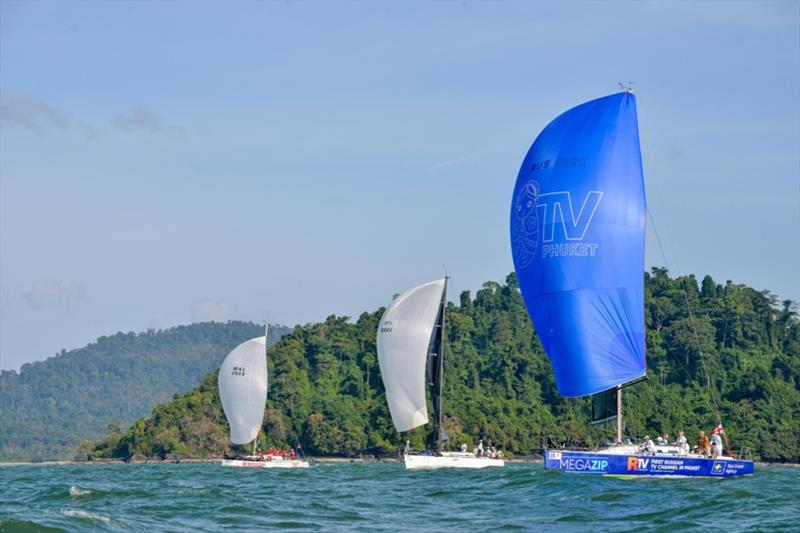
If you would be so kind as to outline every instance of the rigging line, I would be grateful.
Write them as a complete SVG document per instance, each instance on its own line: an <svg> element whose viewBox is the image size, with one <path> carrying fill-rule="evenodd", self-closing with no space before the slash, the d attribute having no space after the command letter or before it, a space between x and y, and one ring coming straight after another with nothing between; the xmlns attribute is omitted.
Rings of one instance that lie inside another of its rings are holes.
<svg viewBox="0 0 800 533"><path fill-rule="evenodd" d="M689 380L691 380L692 376L691 372L689 371L687 366L681 361L678 355L673 353L672 355L674 360L680 367L684 372Z"/></svg>
<svg viewBox="0 0 800 533"><path fill-rule="evenodd" d="M715 396L716 392L716 388L712 383L712 381L701 346L694 321L694 317L688 296L688 292L684 284L680 284L686 304L694 339L697 346L698 353L709 385L710 394L718 424L722 424L717 400ZM652 212L649 207L646 209L653 232L657 242L658 247L667 270L669 270L669 265L657 230L653 218Z"/></svg>
<svg viewBox="0 0 800 533"><path fill-rule="evenodd" d="M655 227L654 220L651 211L647 207L647 211L651 226L657 242L664 264L669 272L669 267L658 232ZM692 376L688 368L680 359L676 354L672 354L673 358L684 372L689 380ZM683 293L686 295L685 288Z"/></svg>

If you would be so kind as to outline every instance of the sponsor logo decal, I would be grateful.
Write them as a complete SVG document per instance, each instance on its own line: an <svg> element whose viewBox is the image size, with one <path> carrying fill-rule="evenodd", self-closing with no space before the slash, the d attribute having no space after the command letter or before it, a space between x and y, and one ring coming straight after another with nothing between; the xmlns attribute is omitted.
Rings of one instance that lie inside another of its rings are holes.
<svg viewBox="0 0 800 533"><path fill-rule="evenodd" d="M585 242L586 236L604 193L600 191L590 191L583 197L577 198L569 191L558 191L541 193L539 181L531 180L524 183L519 189L513 203L512 246L515 259L520 267L525 268L534 260L541 242L541 259L566 256L593 257L597 254L599 245L593 242Z"/></svg>
<svg viewBox="0 0 800 533"><path fill-rule="evenodd" d="M537 211L540 187L538 181L532 180L522 184L513 203L513 208L514 219L512 223L512 247L514 255L520 267L525 267L529 265L535 256L539 240L539 222Z"/></svg>
<svg viewBox="0 0 800 533"><path fill-rule="evenodd" d="M627 461L626 470L629 471L647 471L650 463L650 459L640 458L633 456L629 456Z"/></svg>
<svg viewBox="0 0 800 533"><path fill-rule="evenodd" d="M572 471L584 471L605 472L608 466L608 460L604 459L593 459L571 458L568 457L560 459L559 465L561 470Z"/></svg>

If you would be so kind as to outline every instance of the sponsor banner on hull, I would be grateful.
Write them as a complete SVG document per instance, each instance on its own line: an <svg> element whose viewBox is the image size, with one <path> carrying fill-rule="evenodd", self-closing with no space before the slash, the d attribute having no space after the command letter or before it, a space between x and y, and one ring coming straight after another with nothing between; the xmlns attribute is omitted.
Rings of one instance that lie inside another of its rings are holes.
<svg viewBox="0 0 800 533"><path fill-rule="evenodd" d="M621 455L581 452L549 451L545 451L545 468L556 469L566 472L613 475L646 476L684 476L729 477L752 474L754 470L753 462L728 459L721 460L695 457L628 455Z"/></svg>

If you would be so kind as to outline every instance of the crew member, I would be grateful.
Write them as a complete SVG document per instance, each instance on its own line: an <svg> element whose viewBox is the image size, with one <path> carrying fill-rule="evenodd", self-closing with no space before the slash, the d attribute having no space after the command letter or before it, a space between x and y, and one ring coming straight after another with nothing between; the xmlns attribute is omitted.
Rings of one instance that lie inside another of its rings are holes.
<svg viewBox="0 0 800 533"><path fill-rule="evenodd" d="M700 431L699 436L699 440L698 449L701 453L707 457L711 456L711 444L704 431Z"/></svg>
<svg viewBox="0 0 800 533"><path fill-rule="evenodd" d="M679 436L675 444L679 449L679 453L688 454L689 448L688 442L683 431L679 431Z"/></svg>
<svg viewBox="0 0 800 533"><path fill-rule="evenodd" d="M711 445L711 454L714 458L722 456L722 441L720 437L719 433L715 432L712 435L710 443Z"/></svg>

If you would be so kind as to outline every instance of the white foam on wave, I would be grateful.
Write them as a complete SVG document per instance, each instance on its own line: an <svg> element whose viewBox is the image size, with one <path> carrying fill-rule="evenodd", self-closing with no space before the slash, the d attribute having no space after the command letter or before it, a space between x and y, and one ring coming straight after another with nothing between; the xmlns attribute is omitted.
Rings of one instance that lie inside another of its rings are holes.
<svg viewBox="0 0 800 533"><path fill-rule="evenodd" d="M76 509L62 509L62 513L66 516L72 518L77 518L98 521L108 524L112 520L107 516L98 513L94 513L82 510Z"/></svg>
<svg viewBox="0 0 800 533"><path fill-rule="evenodd" d="M89 495L93 492L89 489L84 489L75 485L71 485L69 491L70 496L75 497L80 497Z"/></svg>
<svg viewBox="0 0 800 533"><path fill-rule="evenodd" d="M207 487L203 484L194 482L190 482L178 481L176 485L182 488L186 488L198 490L202 490L206 488Z"/></svg>

